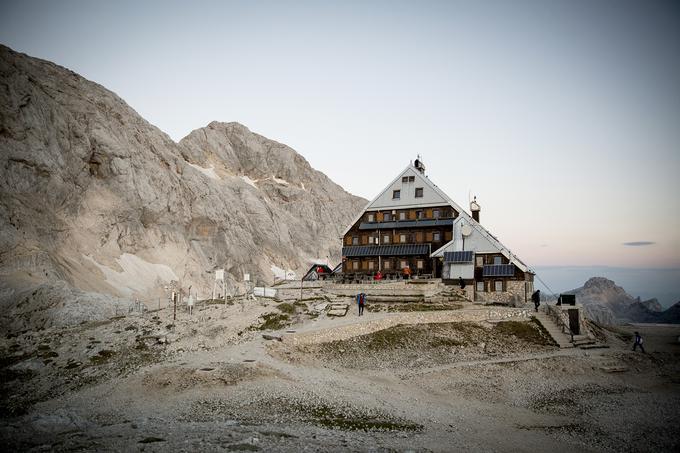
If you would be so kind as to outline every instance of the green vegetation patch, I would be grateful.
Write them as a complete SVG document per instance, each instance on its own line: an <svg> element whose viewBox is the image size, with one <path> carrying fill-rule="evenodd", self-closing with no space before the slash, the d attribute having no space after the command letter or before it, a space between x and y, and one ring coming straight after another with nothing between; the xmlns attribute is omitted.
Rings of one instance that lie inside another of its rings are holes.
<svg viewBox="0 0 680 453"><path fill-rule="evenodd" d="M276 306L277 310L278 308L281 312L292 315L296 312L296 310L295 306L289 303L281 303Z"/></svg>
<svg viewBox="0 0 680 453"><path fill-rule="evenodd" d="M267 313L269 314L262 315L261 318L264 322L253 330L278 330L282 329L286 327L290 324L290 320L289 316L285 314L273 313Z"/></svg>
<svg viewBox="0 0 680 453"><path fill-rule="evenodd" d="M93 365L101 365L107 363L117 352L110 350L102 350L95 356L90 357L90 360Z"/></svg>
<svg viewBox="0 0 680 453"><path fill-rule="evenodd" d="M418 432L423 430L423 426L406 420L398 419L377 411L359 411L350 407L335 407L321 403L314 404L300 403L293 403L293 410L305 420L311 423L325 428L342 430L347 431L397 431Z"/></svg>
<svg viewBox="0 0 680 453"><path fill-rule="evenodd" d="M539 321L533 318L529 322L515 321L507 321L501 322L495 325L493 330L506 335L512 335L527 342L539 345L552 346L557 345L545 328L541 325Z"/></svg>

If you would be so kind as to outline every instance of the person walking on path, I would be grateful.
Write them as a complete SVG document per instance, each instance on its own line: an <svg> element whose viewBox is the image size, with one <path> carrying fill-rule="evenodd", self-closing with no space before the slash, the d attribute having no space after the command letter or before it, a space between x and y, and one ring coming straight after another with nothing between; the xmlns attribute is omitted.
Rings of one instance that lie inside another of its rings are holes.
<svg viewBox="0 0 680 453"><path fill-rule="evenodd" d="M363 314L364 309L365 305L365 299L366 295L363 293L358 293L356 297L356 298L358 309L359 316L362 316Z"/></svg>
<svg viewBox="0 0 680 453"><path fill-rule="evenodd" d="M463 281L462 277L459 277L459 285L461 290L464 290L466 285L464 279Z"/></svg>
<svg viewBox="0 0 680 453"><path fill-rule="evenodd" d="M635 336L634 344L633 347L633 351L636 351L637 347L639 346L642 352L642 353L646 353L643 344L643 340L638 331L634 332Z"/></svg>
<svg viewBox="0 0 680 453"><path fill-rule="evenodd" d="M540 305L540 290L536 290L532 295L531 298L535 306L535 311L538 312L538 308Z"/></svg>

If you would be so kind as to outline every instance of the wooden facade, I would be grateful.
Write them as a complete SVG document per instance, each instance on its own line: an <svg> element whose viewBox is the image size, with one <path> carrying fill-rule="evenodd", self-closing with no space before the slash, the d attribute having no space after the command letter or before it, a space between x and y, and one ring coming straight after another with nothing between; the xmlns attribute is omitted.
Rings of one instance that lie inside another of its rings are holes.
<svg viewBox="0 0 680 453"><path fill-rule="evenodd" d="M424 275L439 276L442 268L438 261L429 257L431 253L441 247L452 239L451 221L460 214L448 204L440 206L412 207L404 209L367 210L352 226L343 237L343 273L352 274L374 274L379 271L385 275L401 275L405 267L409 268L412 275ZM373 248L383 245L399 246L420 245L427 245L425 253L411 254L402 253L409 247L393 247L386 250L386 254L375 256ZM367 253L357 256L346 252L360 246L365 246L362 250Z"/></svg>

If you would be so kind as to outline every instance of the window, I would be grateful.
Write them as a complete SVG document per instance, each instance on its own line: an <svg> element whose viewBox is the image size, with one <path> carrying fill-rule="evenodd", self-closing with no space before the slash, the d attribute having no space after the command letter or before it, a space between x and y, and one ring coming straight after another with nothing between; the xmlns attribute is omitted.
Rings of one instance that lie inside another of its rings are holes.
<svg viewBox="0 0 680 453"><path fill-rule="evenodd" d="M383 236L383 243L385 244L389 244L390 242L390 235L387 234Z"/></svg>
<svg viewBox="0 0 680 453"><path fill-rule="evenodd" d="M408 179L409 182L414 182L415 178L414 176L409 176Z"/></svg>
<svg viewBox="0 0 680 453"><path fill-rule="evenodd" d="M373 244L374 240L375 239L371 236L369 236L368 239L368 244Z"/></svg>
<svg viewBox="0 0 680 453"><path fill-rule="evenodd" d="M407 236L405 234L401 234L400 237L400 242L402 243L406 243L407 239L406 240Z"/></svg>
<svg viewBox="0 0 680 453"><path fill-rule="evenodd" d="M402 212L399 213L399 220L406 220L407 213L402 211Z"/></svg>
<svg viewBox="0 0 680 453"><path fill-rule="evenodd" d="M478 267L482 267L484 264L484 256L482 256L478 255L477 257L476 255L476 266Z"/></svg>
<svg viewBox="0 0 680 453"><path fill-rule="evenodd" d="M407 176L403 176L405 177L402 177L402 183L407 183L409 178Z"/></svg>
<svg viewBox="0 0 680 453"><path fill-rule="evenodd" d="M440 216L440 211L437 209L433 209L432 214L433 212L433 217L434 219L438 219Z"/></svg>
<svg viewBox="0 0 680 453"><path fill-rule="evenodd" d="M369 270L373 270L374 268L374 263L373 261L369 261L368 264L368 268Z"/></svg>
<svg viewBox="0 0 680 453"><path fill-rule="evenodd" d="M493 260L493 264L496 265L501 265L502 263L502 257L500 256L494 256Z"/></svg>
<svg viewBox="0 0 680 453"><path fill-rule="evenodd" d="M374 214L370 213L372 214L368 214L368 222L372 222L376 221L373 219L375 219Z"/></svg>
<svg viewBox="0 0 680 453"><path fill-rule="evenodd" d="M503 290L503 281L498 280L494 282L494 286L495 292L502 292Z"/></svg>
<svg viewBox="0 0 680 453"><path fill-rule="evenodd" d="M483 281L480 281L476 282L476 291L479 292L484 292L485 290L485 285Z"/></svg>
<svg viewBox="0 0 680 453"><path fill-rule="evenodd" d="M352 269L354 270L358 270L359 268L359 262L357 261L353 261L352 264Z"/></svg>
<svg viewBox="0 0 680 453"><path fill-rule="evenodd" d="M393 197L391 198L396 199L400 199L400 190L393 190Z"/></svg>
<svg viewBox="0 0 680 453"><path fill-rule="evenodd" d="M386 222L391 220L391 214L389 213L384 213L383 220Z"/></svg>
<svg viewBox="0 0 680 453"><path fill-rule="evenodd" d="M416 213L416 218L418 219L422 219L423 217L423 211L421 210L417 210Z"/></svg>
<svg viewBox="0 0 680 453"><path fill-rule="evenodd" d="M403 269L407 267L408 267L408 261L404 260L401 260L400 263L400 268Z"/></svg>
<svg viewBox="0 0 680 453"><path fill-rule="evenodd" d="M391 269L391 262L388 260L387 260L383 262L383 267L386 271L387 270Z"/></svg>
<svg viewBox="0 0 680 453"><path fill-rule="evenodd" d="M423 196L423 189L422 187L420 188L416 188L415 191L415 197L418 198L422 198Z"/></svg>
<svg viewBox="0 0 680 453"><path fill-rule="evenodd" d="M359 237L355 236L353 237L352 238L352 245L359 245Z"/></svg>
<svg viewBox="0 0 680 453"><path fill-rule="evenodd" d="M441 233L439 232L434 232L433 235L433 241L436 242L440 241L441 239Z"/></svg>
<svg viewBox="0 0 680 453"><path fill-rule="evenodd" d="M417 260L417 265L417 269L423 269L424 265L424 264L423 260Z"/></svg>

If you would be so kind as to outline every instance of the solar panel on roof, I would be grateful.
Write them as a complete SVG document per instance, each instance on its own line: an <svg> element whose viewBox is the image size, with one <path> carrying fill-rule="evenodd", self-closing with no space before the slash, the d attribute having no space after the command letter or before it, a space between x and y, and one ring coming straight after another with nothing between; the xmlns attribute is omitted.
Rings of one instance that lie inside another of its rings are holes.
<svg viewBox="0 0 680 453"><path fill-rule="evenodd" d="M451 263L471 263L473 260L473 251L456 251L452 252L444 252L444 261Z"/></svg>
<svg viewBox="0 0 680 453"><path fill-rule="evenodd" d="M514 276L514 264L503 264L501 265L485 265L483 268L483 277L495 277Z"/></svg>

